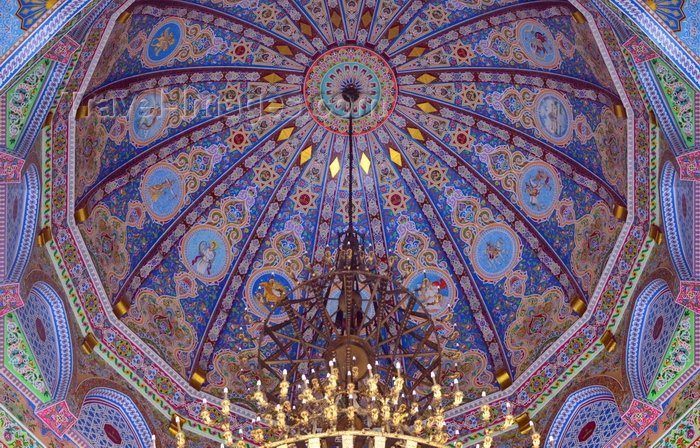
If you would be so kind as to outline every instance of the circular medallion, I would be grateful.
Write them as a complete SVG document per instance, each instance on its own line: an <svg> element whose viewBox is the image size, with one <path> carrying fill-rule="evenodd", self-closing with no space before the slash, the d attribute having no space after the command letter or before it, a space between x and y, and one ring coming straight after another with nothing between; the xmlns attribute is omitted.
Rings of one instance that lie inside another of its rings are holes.
<svg viewBox="0 0 700 448"><path fill-rule="evenodd" d="M430 313L433 318L441 316L447 311L452 302L455 297L455 287L450 277L445 273L441 271L432 269L415 272L407 279L406 286L413 294L420 299L422 303Z"/></svg>
<svg viewBox="0 0 700 448"><path fill-rule="evenodd" d="M518 183L518 199L521 205L528 215L536 219L543 219L548 217L555 207L561 190L561 186L559 178L556 172L549 164L540 161L536 161L527 165L521 173Z"/></svg>
<svg viewBox="0 0 700 448"><path fill-rule="evenodd" d="M171 165L164 163L159 163L148 169L144 175L141 185L141 196L147 210L154 220L161 221L169 221L181 208L184 197L184 186L178 172Z"/></svg>
<svg viewBox="0 0 700 448"><path fill-rule="evenodd" d="M550 90L544 90L537 95L534 106L535 120L537 127L545 138L556 144L564 144L569 140L572 128L571 108L565 98L557 92Z"/></svg>
<svg viewBox="0 0 700 448"><path fill-rule="evenodd" d="M398 91L396 79L392 70L386 61L377 54L364 48L352 46L345 46L330 50L319 57L309 69L304 84L304 94L307 107L315 121L327 129L337 134L346 135L348 130L349 105L342 97L341 93L346 86L353 85L359 91L360 97L355 103L352 113L353 117L353 133L359 135L372 131L385 122L395 107Z"/></svg>
<svg viewBox="0 0 700 448"><path fill-rule="evenodd" d="M491 224L479 233L472 247L471 259L478 275L483 279L489 281L496 281L512 270L519 258L521 249L520 242L515 233L509 228L501 224Z"/></svg>
<svg viewBox="0 0 700 448"><path fill-rule="evenodd" d="M189 271L202 280L209 282L215 282L223 277L227 268L230 264L230 249L227 241L216 228L206 225L202 225L192 228L185 236L181 244L182 261L187 267Z"/></svg>
<svg viewBox="0 0 700 448"><path fill-rule="evenodd" d="M148 38L144 47L143 60L147 66L156 66L166 64L175 55L183 36L185 33L185 24L181 19L171 18L160 23L151 33Z"/></svg>
<svg viewBox="0 0 700 448"><path fill-rule="evenodd" d="M246 288L245 301L255 315L265 319L273 309L275 313L270 317L271 321L277 322L287 319L286 314L282 309L277 307L278 302L293 289L293 280L285 273L272 268L267 268L256 271L249 279ZM293 299L297 298L295 293Z"/></svg>
<svg viewBox="0 0 700 448"><path fill-rule="evenodd" d="M538 22L533 20L524 20L518 25L517 32L521 48L532 62L543 68L553 68L559 64L559 55L552 34Z"/></svg>
<svg viewBox="0 0 700 448"><path fill-rule="evenodd" d="M157 139L165 128L167 123L168 114L165 105L165 100L161 93L155 90L151 90L142 93L135 98L132 104L129 112L131 129L131 136L134 143L138 145L145 145Z"/></svg>

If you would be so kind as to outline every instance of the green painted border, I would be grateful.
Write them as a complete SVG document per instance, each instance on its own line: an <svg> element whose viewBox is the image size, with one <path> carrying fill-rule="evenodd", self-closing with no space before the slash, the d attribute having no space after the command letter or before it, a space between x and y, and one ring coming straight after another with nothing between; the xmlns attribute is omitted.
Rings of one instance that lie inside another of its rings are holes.
<svg viewBox="0 0 700 448"><path fill-rule="evenodd" d="M681 376L690 368L695 364L695 345L696 341L695 336L695 318L694 313L686 309L682 315L681 320L688 316L690 321L690 339L689 344L691 348L690 351L689 356L682 370L678 372L669 380L665 386L657 390L653 386L648 395L649 400L654 401L673 385L677 379ZM672 362L670 359L674 348L673 345L679 340L681 328L679 324L668 347L665 355L655 377L654 385L659 378L664 367Z"/></svg>
<svg viewBox="0 0 700 448"><path fill-rule="evenodd" d="M8 313L5 317L5 321L3 339L3 343L4 355L3 360L5 368L39 399L44 403L50 402L51 398L44 379L39 369L35 358L19 323L13 313ZM9 344L6 336L8 331L7 326L7 320L11 320L17 325L20 342L26 349L28 356L28 362L33 364L38 374L39 379L44 385L44 392L39 391L35 386L20 373L16 371L10 360L9 351Z"/></svg>

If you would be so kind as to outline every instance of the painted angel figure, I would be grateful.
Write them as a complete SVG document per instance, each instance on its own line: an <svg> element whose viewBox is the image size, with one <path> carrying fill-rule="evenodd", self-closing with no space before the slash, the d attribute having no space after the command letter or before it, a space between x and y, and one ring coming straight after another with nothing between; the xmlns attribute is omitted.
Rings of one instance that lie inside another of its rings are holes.
<svg viewBox="0 0 700 448"><path fill-rule="evenodd" d="M542 188L549 190L553 189L552 188L549 175L542 170L538 170L535 176L527 181L525 185L525 191L529 196L529 202L535 209L540 210L544 208L544 205L539 203L539 198Z"/></svg>
<svg viewBox="0 0 700 448"><path fill-rule="evenodd" d="M198 249L200 253L191 261L195 271L202 276L210 276L213 262L216 256L216 250L218 247L218 243L213 240L208 244L204 241L200 242Z"/></svg>
<svg viewBox="0 0 700 448"><path fill-rule="evenodd" d="M496 267L498 263L497 262L501 261L505 255L505 250L503 247L503 241L500 237L495 243L487 242L485 252L486 257L489 263L492 267Z"/></svg>

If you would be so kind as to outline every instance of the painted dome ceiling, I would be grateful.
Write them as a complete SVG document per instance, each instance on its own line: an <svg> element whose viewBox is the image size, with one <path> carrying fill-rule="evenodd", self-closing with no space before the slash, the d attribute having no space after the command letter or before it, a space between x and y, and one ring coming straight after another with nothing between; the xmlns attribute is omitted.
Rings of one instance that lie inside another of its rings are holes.
<svg viewBox="0 0 700 448"><path fill-rule="evenodd" d="M568 2L464 1L395 2L386 0L297 1L246 0L236 1L135 3L114 25L86 94L91 109L76 124L76 209L87 208L91 216L79 226L109 301L131 305L121 322L187 381L198 370L207 372L203 390L218 395L226 385L242 400L255 380L257 341L264 318L294 282L320 272L326 247L334 248L335 233L348 225L347 107L337 96L346 84L357 85L364 101L354 110L357 131L353 197L358 228L371 241L381 266L416 290L426 276L431 286L424 299L444 341L443 373L459 379L469 397L498 389L497 372L517 379L579 319L580 304L590 301L622 225L613 212L615 205L626 206L626 125L614 112L621 100L587 23L578 23Z"/></svg>

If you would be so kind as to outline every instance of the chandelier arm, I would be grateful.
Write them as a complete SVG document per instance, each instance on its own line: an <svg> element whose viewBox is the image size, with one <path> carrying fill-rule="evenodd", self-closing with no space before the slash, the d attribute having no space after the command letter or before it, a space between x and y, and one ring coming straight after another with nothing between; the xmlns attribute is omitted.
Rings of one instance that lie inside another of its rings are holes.
<svg viewBox="0 0 700 448"><path fill-rule="evenodd" d="M305 316L299 313L295 310L293 310L293 313L289 313L288 316L291 317L290 314L292 314L299 319L305 323L311 328L319 334L326 336L329 336L323 330L319 328L308 320ZM299 327L297 333L301 335L305 332L300 328ZM301 342L300 340L297 342Z"/></svg>
<svg viewBox="0 0 700 448"><path fill-rule="evenodd" d="M393 307L389 313L387 313L386 317L377 323L377 328L376 328L374 333L369 336L371 337L375 335L373 334L378 332L380 328L382 328L391 318L395 312L401 309L401 306L402 305L398 304Z"/></svg>
<svg viewBox="0 0 700 448"><path fill-rule="evenodd" d="M268 334L273 340L280 348L279 350L275 351L270 355L269 354L268 359L272 358L275 359L284 354L287 354L287 352L291 347L294 344L291 342L287 344L284 344L271 334Z"/></svg>
<svg viewBox="0 0 700 448"><path fill-rule="evenodd" d="M273 361L265 361L266 364L270 365L293 364L291 365L297 364L301 364L311 362L323 362L325 358L308 358L306 359L293 359L286 361L279 360Z"/></svg>
<svg viewBox="0 0 700 448"><path fill-rule="evenodd" d="M420 342L420 345L427 345L429 338L433 335L434 327L429 327ZM406 367L407 369L413 366L413 365L417 365L415 361L417 357L417 353L414 351L413 355L410 360L409 362L409 366Z"/></svg>

